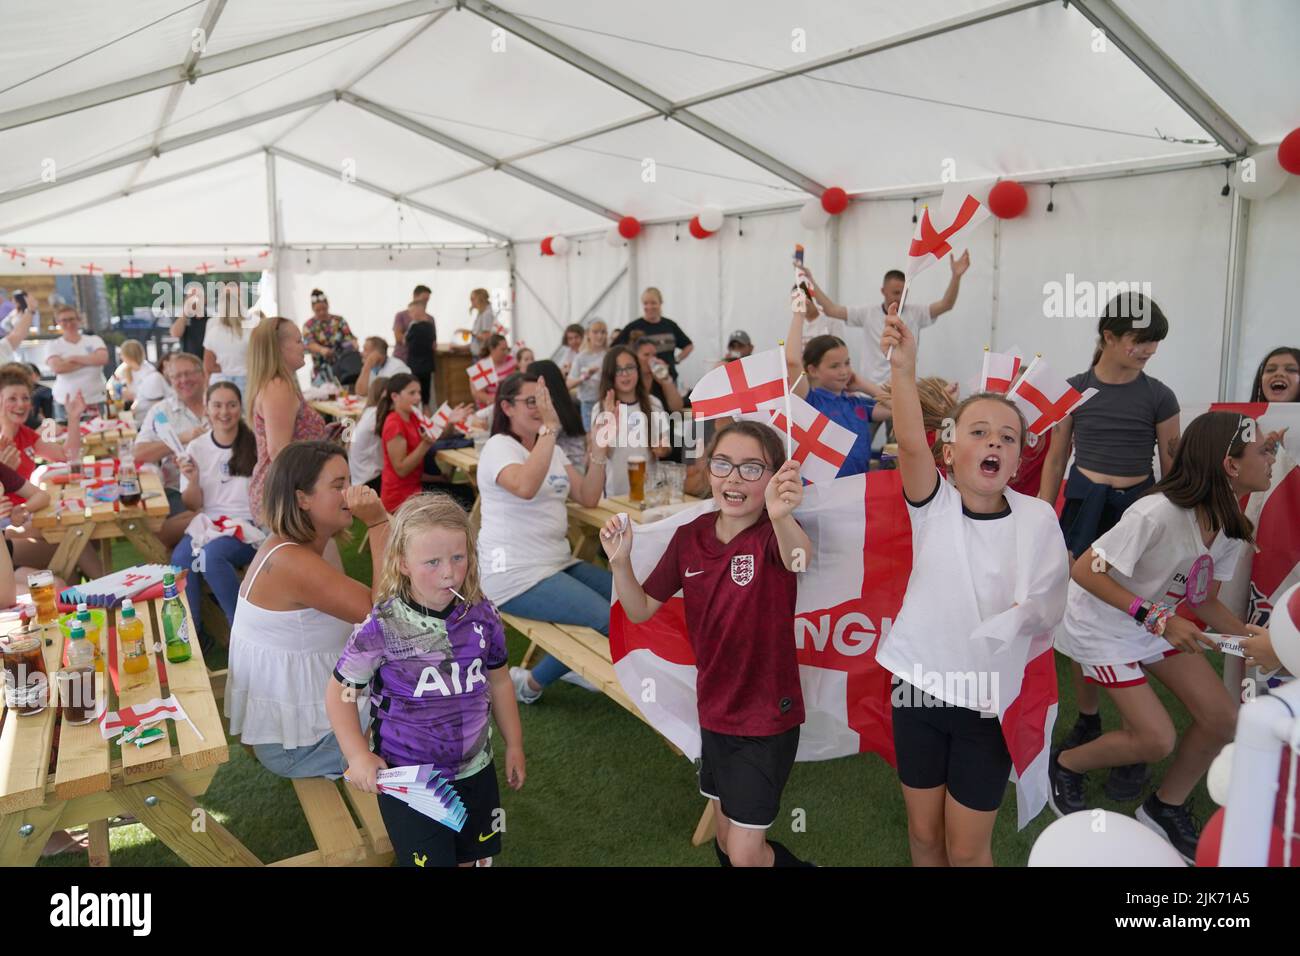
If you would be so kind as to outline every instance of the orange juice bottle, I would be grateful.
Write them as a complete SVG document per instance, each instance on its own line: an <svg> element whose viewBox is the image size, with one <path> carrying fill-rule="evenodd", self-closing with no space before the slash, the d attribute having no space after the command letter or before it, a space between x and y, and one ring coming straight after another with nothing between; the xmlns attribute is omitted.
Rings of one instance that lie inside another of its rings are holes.
<svg viewBox="0 0 1300 956"><path fill-rule="evenodd" d="M97 672L104 673L104 659L102 655L101 638L101 631L92 617L85 603L78 603L76 612L77 620L83 629L87 640L94 649L94 667Z"/></svg>
<svg viewBox="0 0 1300 956"><path fill-rule="evenodd" d="M129 598L123 601L118 627L118 634L123 654L122 671L128 674L144 673L149 668L149 660L146 653L143 623L136 615L133 603Z"/></svg>

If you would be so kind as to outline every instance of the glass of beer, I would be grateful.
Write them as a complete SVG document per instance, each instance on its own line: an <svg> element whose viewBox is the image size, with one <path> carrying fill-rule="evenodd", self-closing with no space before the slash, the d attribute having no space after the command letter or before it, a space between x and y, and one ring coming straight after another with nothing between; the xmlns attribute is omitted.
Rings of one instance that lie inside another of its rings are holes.
<svg viewBox="0 0 1300 956"><path fill-rule="evenodd" d="M29 591L37 612L37 621L40 625L44 625L56 623L58 618L57 599L53 573L49 570L44 570L28 575Z"/></svg>
<svg viewBox="0 0 1300 956"><path fill-rule="evenodd" d="M7 707L21 716L39 714L47 707L49 696L49 680L44 661L40 634L20 633L0 641L0 652L3 656L3 674Z"/></svg>
<svg viewBox="0 0 1300 956"><path fill-rule="evenodd" d="M97 709L96 704L95 681L93 664L79 667L65 667L56 672L56 679L58 683L59 702L65 723L75 725L85 724L93 720Z"/></svg>
<svg viewBox="0 0 1300 956"><path fill-rule="evenodd" d="M643 455L632 455L628 459L629 493L628 497L630 501L639 503L644 501L645 482L647 470L647 458Z"/></svg>

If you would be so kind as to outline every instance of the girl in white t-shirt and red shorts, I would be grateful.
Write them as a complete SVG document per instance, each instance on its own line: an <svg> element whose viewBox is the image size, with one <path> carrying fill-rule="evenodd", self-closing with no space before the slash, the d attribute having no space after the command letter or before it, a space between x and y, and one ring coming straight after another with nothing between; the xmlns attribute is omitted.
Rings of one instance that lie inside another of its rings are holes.
<svg viewBox="0 0 1300 956"><path fill-rule="evenodd" d="M1237 705L1202 650L1218 650L1194 620L1175 613L1181 605L1222 635L1263 634L1260 629L1247 626L1217 598L1221 582L1231 578L1242 550L1251 545L1254 528L1237 503L1241 496L1268 488L1274 456L1273 436L1256 435L1255 421L1235 413L1207 412L1192 422L1183 434L1167 475L1073 563L1065 618L1057 634L1057 649L1081 665L1086 680L1106 688L1123 718L1123 728L1053 755L1050 770L1053 808L1059 815L1084 809L1086 773L1095 769L1162 760L1175 750L1176 734L1173 722L1146 679L1153 674L1185 705L1192 719L1161 782L1136 812L1139 820L1169 840L1189 862L1194 860L1199 830L1186 805L1190 793L1234 731Z"/></svg>

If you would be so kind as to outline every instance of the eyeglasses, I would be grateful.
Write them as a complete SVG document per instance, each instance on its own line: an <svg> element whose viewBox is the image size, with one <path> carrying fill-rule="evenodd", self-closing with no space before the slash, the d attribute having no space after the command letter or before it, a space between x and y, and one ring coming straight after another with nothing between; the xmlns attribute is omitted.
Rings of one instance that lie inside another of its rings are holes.
<svg viewBox="0 0 1300 956"><path fill-rule="evenodd" d="M748 461L736 464L725 458L714 457L709 460L709 471L714 477L726 478L735 470L739 471L740 476L743 480L751 482L759 480L770 469L765 464L753 461Z"/></svg>
<svg viewBox="0 0 1300 956"><path fill-rule="evenodd" d="M508 399L512 404L521 403L530 409L535 409L537 406L537 401L536 397L526 397L528 398L516 399Z"/></svg>
<svg viewBox="0 0 1300 956"><path fill-rule="evenodd" d="M615 367L615 374L634 374L639 373L639 365L619 365Z"/></svg>

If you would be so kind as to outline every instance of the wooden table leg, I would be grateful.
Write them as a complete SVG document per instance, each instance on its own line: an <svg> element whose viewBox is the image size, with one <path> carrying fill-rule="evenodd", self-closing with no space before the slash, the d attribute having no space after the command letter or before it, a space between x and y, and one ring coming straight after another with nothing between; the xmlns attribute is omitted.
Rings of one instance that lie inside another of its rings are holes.
<svg viewBox="0 0 1300 956"><path fill-rule="evenodd" d="M166 777L125 787L113 793L124 812L133 815L190 866L261 866L262 862L210 814L205 811L180 787Z"/></svg>
<svg viewBox="0 0 1300 956"><path fill-rule="evenodd" d="M101 562L105 574L112 572L112 538L104 538L99 541Z"/></svg>
<svg viewBox="0 0 1300 956"><path fill-rule="evenodd" d="M123 534L132 544L146 563L168 563L170 559L169 553L144 519L132 516L119 518L117 522Z"/></svg>
<svg viewBox="0 0 1300 956"><path fill-rule="evenodd" d="M65 805L63 800L48 805L8 814L0 819L0 866L33 866L39 859L42 851L52 835L56 830ZM24 836L24 827L31 827Z"/></svg>
<svg viewBox="0 0 1300 956"><path fill-rule="evenodd" d="M110 858L109 829L107 820L100 820L88 823L89 847L89 866L94 867L109 867L111 863Z"/></svg>
<svg viewBox="0 0 1300 956"><path fill-rule="evenodd" d="M50 568L54 574L70 585L77 581L77 565L86 547L90 545L94 525L88 521L69 526L50 561Z"/></svg>
<svg viewBox="0 0 1300 956"><path fill-rule="evenodd" d="M520 666L526 669L530 668L530 664L536 655L539 649L536 643L530 640L529 645L524 654L521 660Z"/></svg>
<svg viewBox="0 0 1300 956"><path fill-rule="evenodd" d="M716 823L714 807L714 801L708 799L703 813L691 839L692 845L697 847L714 839L716 835Z"/></svg>

